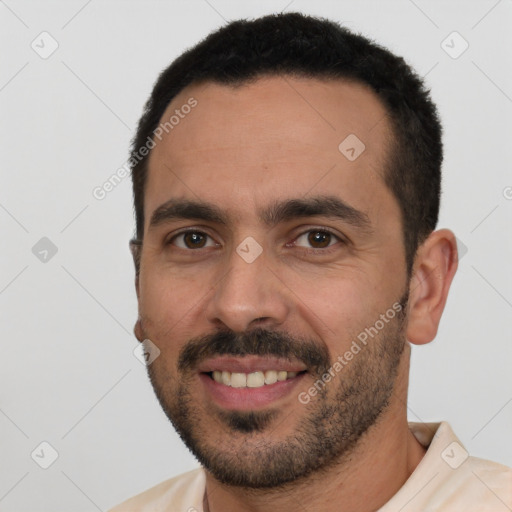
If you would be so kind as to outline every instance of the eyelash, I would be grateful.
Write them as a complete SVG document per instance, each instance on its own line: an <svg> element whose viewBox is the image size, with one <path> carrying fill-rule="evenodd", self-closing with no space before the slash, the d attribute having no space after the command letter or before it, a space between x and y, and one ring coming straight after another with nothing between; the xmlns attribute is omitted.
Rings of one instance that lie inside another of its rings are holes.
<svg viewBox="0 0 512 512"><path fill-rule="evenodd" d="M308 229L298 234L295 238L295 240L308 233L315 232L327 233L337 239L339 243L346 245L347 242L342 238L331 230L323 227L317 227ZM172 245L172 242L179 237L191 233L197 233L213 239L208 233L197 229L188 228L173 235L164 245ZM307 253L312 253L316 254L320 253L325 254L329 254L335 250L336 250L336 244L330 245L325 248L308 248L300 247L301 250ZM198 251L202 248L196 249L184 249L180 247L178 248L187 251Z"/></svg>

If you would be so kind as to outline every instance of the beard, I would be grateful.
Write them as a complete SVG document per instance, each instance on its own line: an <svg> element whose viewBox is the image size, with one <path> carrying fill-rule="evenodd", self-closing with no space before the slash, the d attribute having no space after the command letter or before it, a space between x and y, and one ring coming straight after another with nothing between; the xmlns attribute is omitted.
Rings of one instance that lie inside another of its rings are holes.
<svg viewBox="0 0 512 512"><path fill-rule="evenodd" d="M312 340L290 336L285 333L256 329L241 334L226 330L190 340L179 353L177 376L172 376L172 370L164 366L163 356L147 366L148 375L160 405L189 450L215 479L227 485L256 489L278 488L314 473L320 473L349 456L365 432L376 423L389 404L406 341L405 334L407 293L398 301L402 308L327 384L306 404L302 403L303 410L293 432L284 436L277 436L275 432L280 426L285 425L290 415L277 408L249 411L224 410L201 402L190 393L192 380L197 379L197 364L215 356L226 355L242 357L248 355L271 356L298 360L306 365L307 375L318 381L334 364L326 347Z"/></svg>

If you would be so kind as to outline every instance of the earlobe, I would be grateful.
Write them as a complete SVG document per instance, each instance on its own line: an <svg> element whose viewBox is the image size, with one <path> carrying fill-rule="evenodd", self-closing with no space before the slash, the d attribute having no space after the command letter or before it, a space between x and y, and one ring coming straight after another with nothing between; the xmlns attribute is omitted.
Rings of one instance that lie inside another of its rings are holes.
<svg viewBox="0 0 512 512"><path fill-rule="evenodd" d="M142 326L141 324L141 320L140 316L139 316L135 324L134 329L134 334L137 339L139 342L143 342L145 338L143 332Z"/></svg>
<svg viewBox="0 0 512 512"><path fill-rule="evenodd" d="M433 340L436 336L442 313L444 309L451 283L456 272L458 264L457 248L455 236L450 230L442 229L432 233L419 248L416 257L409 292L409 317L407 329L407 339L413 344L426 344Z"/></svg>

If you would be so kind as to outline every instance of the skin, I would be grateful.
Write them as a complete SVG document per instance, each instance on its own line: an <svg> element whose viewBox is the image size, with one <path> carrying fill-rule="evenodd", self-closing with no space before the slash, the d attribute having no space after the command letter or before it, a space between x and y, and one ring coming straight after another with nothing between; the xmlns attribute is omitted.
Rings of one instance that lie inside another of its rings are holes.
<svg viewBox="0 0 512 512"><path fill-rule="evenodd" d="M409 299L404 333L405 343L389 403L377 421L350 450L322 472L317 472L279 489L249 489L224 485L207 472L207 498L204 509L211 512L232 511L297 510L299 502L305 510L377 510L397 492L426 453L408 429L406 412L410 343L425 344L434 338L458 262L454 233L444 229L433 232L418 249L411 280L407 278L401 219L398 203L381 178L391 137L385 109L371 91L361 84L345 81L325 81L285 77L267 77L237 88L211 83L189 86L172 101L163 117L167 118L193 95L199 104L151 151L145 199L145 228L136 287L140 313L134 330L138 340L152 339L162 352L151 365L161 385L171 389L179 383L177 363L181 349L193 338L227 328L240 333L259 327L310 339L327 349L332 361L348 350L355 334L370 326L408 290ZM261 222L257 212L274 201L333 194L368 216L372 229L363 231L342 220L319 216L289 220L270 228ZM248 445L257 452L257 443L247 445L245 434L229 432L210 404L198 378L191 378L187 386L204 442L235 454ZM173 220L150 228L149 221L154 210L173 197L207 201L222 207L229 219L227 226L190 219ZM296 432L309 410L296 399L299 392L308 390L316 379L307 373L294 392L278 401L279 415L270 430L250 439L277 442ZM166 244L179 229L193 227L211 237L206 248L187 249L181 236L171 244ZM330 247L312 252L306 232L326 227L348 243L333 238ZM351 132L364 142L366 149L355 161L349 161L337 147ZM236 253L237 246L250 235L264 250L250 265Z"/></svg>

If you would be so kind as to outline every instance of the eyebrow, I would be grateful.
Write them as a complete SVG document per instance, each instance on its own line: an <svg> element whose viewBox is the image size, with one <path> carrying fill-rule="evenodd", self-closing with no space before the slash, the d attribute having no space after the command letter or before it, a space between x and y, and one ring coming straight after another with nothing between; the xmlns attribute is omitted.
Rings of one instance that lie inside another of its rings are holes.
<svg viewBox="0 0 512 512"><path fill-rule="evenodd" d="M259 219L269 228L284 222L296 219L319 216L340 220L362 231L371 232L371 222L367 214L354 208L336 196L317 196L309 198L291 199L280 201L276 201L258 212ZM227 226L229 222L229 216L216 205L211 203L185 199L171 199L156 208L150 219L149 228L156 227L166 222L178 219L191 219L215 223Z"/></svg>

